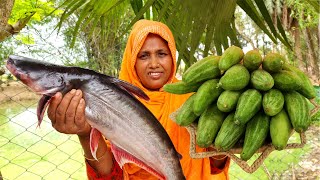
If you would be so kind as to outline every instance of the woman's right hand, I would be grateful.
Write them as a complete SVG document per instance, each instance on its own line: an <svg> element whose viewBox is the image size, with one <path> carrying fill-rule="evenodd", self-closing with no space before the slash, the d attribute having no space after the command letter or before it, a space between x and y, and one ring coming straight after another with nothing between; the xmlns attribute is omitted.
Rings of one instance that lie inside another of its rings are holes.
<svg viewBox="0 0 320 180"><path fill-rule="evenodd" d="M47 112L48 116L51 121L53 127L59 132L67 134L76 134L80 137L89 137L90 135L91 127L86 120L85 115L85 102L82 96L82 91L73 89L63 96L60 92L56 93L54 97L52 98Z"/></svg>
<svg viewBox="0 0 320 180"><path fill-rule="evenodd" d="M93 160L93 158L90 147L90 135L91 127L87 121L85 117L85 102L82 96L82 91L73 89L69 92L63 96L60 92L56 93L52 99L49 105L48 111L48 116L52 123L52 126L59 132L67 134L78 134L79 140L84 152L84 156L86 157L87 161L93 169L101 175L107 175L112 172L113 164L113 158L112 154L108 149L107 145L104 138L100 138L98 144L98 149L96 155L99 159L99 161Z"/></svg>

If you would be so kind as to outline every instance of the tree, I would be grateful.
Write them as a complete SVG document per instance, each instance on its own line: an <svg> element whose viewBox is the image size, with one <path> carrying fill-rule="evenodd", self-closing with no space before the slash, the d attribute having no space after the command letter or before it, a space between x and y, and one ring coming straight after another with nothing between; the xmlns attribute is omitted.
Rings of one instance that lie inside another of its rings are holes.
<svg viewBox="0 0 320 180"><path fill-rule="evenodd" d="M8 37L18 33L23 29L31 18L35 13L35 11L33 11L25 12L14 24L10 24L8 23L15 0L3 0L1 1L0 2L0 16L1 14L0 23L0 42L4 40Z"/></svg>
<svg viewBox="0 0 320 180"><path fill-rule="evenodd" d="M119 68L125 40L129 30L136 21L142 18L161 21L167 24L173 32L177 42L178 58L178 66L182 60L187 68L199 59L210 54L222 54L223 50L232 45L242 46L239 39L243 38L250 42L250 38L242 36L236 26L235 19L235 13L236 7L240 7L253 21L258 28L263 34L262 38L265 39L267 35L274 46L280 42L290 50L291 45L284 30L286 27L284 23L277 23L285 17L278 13L273 13L268 10L266 5L268 1L254 0L202 0L199 4L199 0L110 0L106 1L100 0L65 0L61 1L56 1L59 5L56 12L63 11L60 21L57 25L59 30L63 25L70 27L65 35L71 48L74 46L76 38L82 38L86 45L89 67L111 75L117 75ZM318 5L312 0L307 0L307 4L316 9ZM310 37L313 35L314 29L303 33ZM315 43L311 40L309 44L310 49L316 49L317 46L311 46ZM40 2L35 0L28 0L31 2ZM280 0L274 0L274 2L283 2Z"/></svg>
<svg viewBox="0 0 320 180"><path fill-rule="evenodd" d="M320 77L319 60L319 40L320 38L318 32L320 32L318 19L319 21L319 6L315 6L314 3L316 1L308 1L296 0L278 0L276 1L270 0L266 2L269 4L269 10L272 15L274 24L281 24L285 29L291 39L293 46L293 51L288 51L288 54L293 54L289 60L293 64L297 65L301 70L305 71L315 82L315 83L319 83L316 77Z"/></svg>
<svg viewBox="0 0 320 180"><path fill-rule="evenodd" d="M47 15L54 10L54 3L51 1L46 1L30 0L26 1L22 0L1 0L0 3L0 42L4 41L4 40L13 35L17 34L29 23L28 25L45 23L51 20L55 16L62 11L56 11L50 16Z"/></svg>
<svg viewBox="0 0 320 180"><path fill-rule="evenodd" d="M319 15L317 9L310 4L300 0L264 0L266 6L272 18L272 22L275 27L282 26L290 43L293 47L292 50L287 48L282 44L276 45L268 40L265 40L265 34L243 14L241 12L236 14L236 25L240 36L240 40L250 43L252 47L258 48L265 54L271 51L278 52L286 56L289 63L299 67L302 70L313 80L316 85L320 82L316 77L320 77L319 72L319 40L319 21L318 23ZM263 42L263 46L259 47L259 43Z"/></svg>
<svg viewBox="0 0 320 180"><path fill-rule="evenodd" d="M285 34L279 33L271 21L271 17L266 9L264 2L260 0L206 0L199 1L195 0L132 0L128 1L120 0L101 1L93 0L86 1L76 0L69 0L63 2L61 6L64 10L59 26L76 12L79 16L74 29L73 36L75 38L81 29L85 29L89 26L95 28L99 27L107 32L111 30L109 26L120 30L119 26L112 26L113 22L112 19L118 18L111 15L111 19L109 12L120 6L126 6L129 2L136 16L131 20L129 25L118 35L120 37L128 32L132 25L141 18L158 20L167 24L172 30L177 42L177 49L179 53L178 64L183 61L187 67L196 62L199 57L207 56L209 54L222 54L222 51L232 44L240 46L237 36L234 21L234 13L237 5L241 7L268 36L272 39L274 43L278 43L277 39L289 47L289 43L286 41ZM201 51L201 56L195 57L196 53Z"/></svg>
<svg viewBox="0 0 320 180"><path fill-rule="evenodd" d="M81 29L79 33L79 37L85 42L88 60L88 64L90 69L94 69L100 72L113 76L118 76L122 58L124 47L125 49L126 36L119 36L122 32L130 22L130 18L129 17L133 18L134 16L133 12L129 10L130 6L128 5L124 6L120 6L116 9L110 10L107 18L111 18L107 21L112 21L113 23L109 26L103 29L98 25L94 23L90 23L90 28ZM70 31L69 37L71 37L68 42L71 46L74 42L75 38L72 38L72 31ZM69 23L71 29L75 27L75 22ZM114 15L117 18L111 19Z"/></svg>

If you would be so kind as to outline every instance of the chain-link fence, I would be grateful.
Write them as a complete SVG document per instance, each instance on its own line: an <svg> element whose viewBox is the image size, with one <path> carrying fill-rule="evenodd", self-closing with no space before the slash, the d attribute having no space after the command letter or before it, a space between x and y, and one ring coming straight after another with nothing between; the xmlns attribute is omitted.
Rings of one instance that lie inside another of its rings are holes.
<svg viewBox="0 0 320 180"><path fill-rule="evenodd" d="M37 103L40 97L29 90L19 82L11 82L8 86L3 89L0 94L0 154L0 169L4 180L5 179L85 179L85 170L82 149L76 136L71 136L59 133L53 129L49 121L46 117L40 127L37 127L37 122L36 109Z"/></svg>
<svg viewBox="0 0 320 180"><path fill-rule="evenodd" d="M35 94L19 82L11 81L8 86L3 83L0 95L0 179L10 180L13 179L28 179L32 180L41 179L86 179L84 161L82 149L78 141L77 136L67 135L56 132L52 127L50 122L46 117L40 127L37 127L36 105L40 97ZM229 173L231 179L317 179L320 175L320 150L319 133L320 129L319 120L312 125L306 133L307 143L303 148L279 151L275 151L271 153L258 170L251 174L245 172L236 164L232 162L230 168ZM293 135L289 140L293 142L299 142L299 135ZM320 93L318 89L318 98Z"/></svg>

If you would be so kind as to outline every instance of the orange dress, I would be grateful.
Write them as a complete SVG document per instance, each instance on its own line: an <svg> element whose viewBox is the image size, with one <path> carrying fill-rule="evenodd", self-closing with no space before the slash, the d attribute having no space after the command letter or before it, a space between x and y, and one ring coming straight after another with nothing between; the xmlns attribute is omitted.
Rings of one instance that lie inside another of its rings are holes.
<svg viewBox="0 0 320 180"><path fill-rule="evenodd" d="M142 99L139 99L155 116L166 130L172 141L177 151L182 155L182 159L180 160L184 174L187 180L202 180L217 179L221 180L228 179L228 172L230 161L228 157L225 167L222 169L217 169L216 167L212 167L210 158L196 159L192 159L189 154L190 136L188 132L185 128L178 125L170 118L170 114L178 109L186 100L191 94L177 95L165 92L161 89L158 91L150 91L142 86L137 75L134 67L135 65L137 55L141 48L148 34L151 33L159 35L168 42L168 46L171 52L172 58L176 60L176 48L174 39L172 34L168 27L162 23L148 20L140 20L134 25L128 40L123 59L119 78L128 82L140 88L149 96L150 100L146 101ZM155 177L143 169L133 164L126 164L122 167L123 173L123 178L132 180L137 179L157 179ZM170 77L167 83L172 83L178 81L173 73ZM91 178L96 176L91 169L87 165L88 171L88 177ZM202 152L207 151L207 149L197 147L197 152ZM119 166L115 166L113 173L117 174ZM176 72L176 63L174 60L173 65L173 72ZM109 179L106 176L105 179Z"/></svg>

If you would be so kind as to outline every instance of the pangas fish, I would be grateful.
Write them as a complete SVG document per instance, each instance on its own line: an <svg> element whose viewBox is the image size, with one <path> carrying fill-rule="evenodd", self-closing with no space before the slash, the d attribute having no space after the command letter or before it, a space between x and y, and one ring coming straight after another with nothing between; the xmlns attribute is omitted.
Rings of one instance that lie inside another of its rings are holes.
<svg viewBox="0 0 320 180"><path fill-rule="evenodd" d="M95 158L98 143L96 134L102 133L104 137L110 141L112 153L121 167L126 163L134 163L150 172L160 179L177 180L185 179L179 160L181 157L178 153L165 130L159 122L154 116L134 95L144 99L148 99L147 95L139 88L116 78L101 74L91 70L77 67L69 67L52 64L24 57L11 55L8 59L6 66L11 73L34 91L43 95L39 102L37 110L39 126L41 122L46 108L49 103L52 96L57 92L65 93L73 89L81 89L86 103L85 114L92 129L90 141L91 151Z"/></svg>

